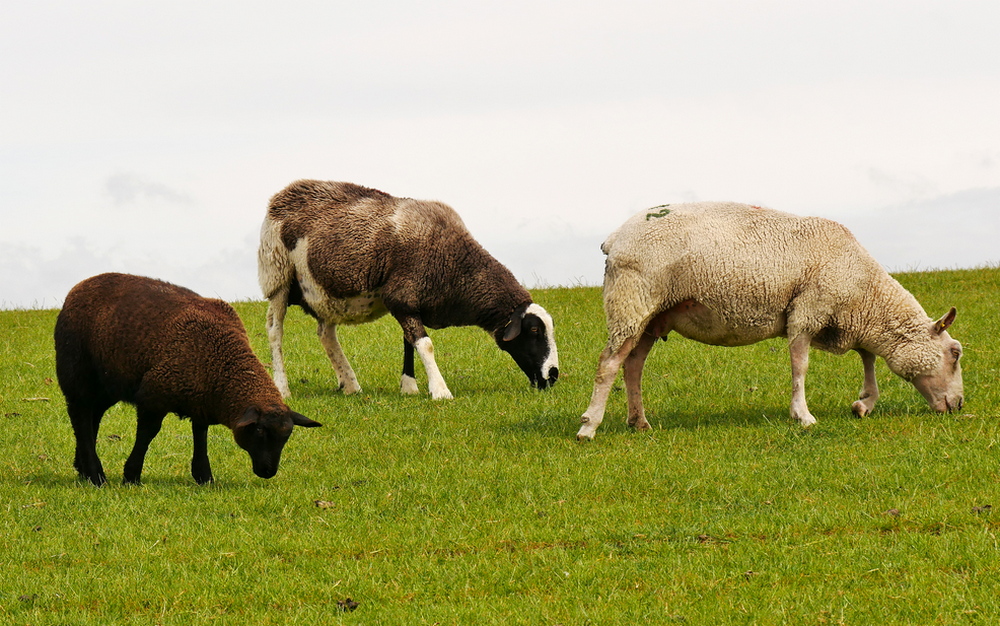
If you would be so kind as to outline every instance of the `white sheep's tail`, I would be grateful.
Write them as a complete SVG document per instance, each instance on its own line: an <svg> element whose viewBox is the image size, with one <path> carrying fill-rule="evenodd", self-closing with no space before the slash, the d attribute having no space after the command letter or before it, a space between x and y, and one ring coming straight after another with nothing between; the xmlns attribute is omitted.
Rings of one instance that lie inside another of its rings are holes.
<svg viewBox="0 0 1000 626"><path fill-rule="evenodd" d="M656 313L656 304L650 301L649 287L641 275L634 271L618 269L612 262L606 266L603 294L608 333L608 341L607 348L613 352L618 350L628 339L638 336Z"/></svg>
<svg viewBox="0 0 1000 626"><path fill-rule="evenodd" d="M281 223L266 216L261 228L260 245L258 251L258 281L265 298L269 299L282 288L286 288L291 283L294 273L294 265L285 246L280 237Z"/></svg>

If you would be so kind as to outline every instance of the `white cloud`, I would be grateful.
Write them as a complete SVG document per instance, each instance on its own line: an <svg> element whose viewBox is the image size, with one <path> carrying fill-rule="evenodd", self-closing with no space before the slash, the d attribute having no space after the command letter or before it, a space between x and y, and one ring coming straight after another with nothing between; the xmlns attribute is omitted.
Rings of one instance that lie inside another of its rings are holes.
<svg viewBox="0 0 1000 626"><path fill-rule="evenodd" d="M141 202L165 203L172 205L188 205L192 203L192 198L186 193L176 190L165 184L146 180L133 173L120 173L111 176L105 181L104 188L106 196L110 198L113 204L118 207L134 207Z"/></svg>
<svg viewBox="0 0 1000 626"><path fill-rule="evenodd" d="M11 6L0 26L0 83L5 87L0 128L0 301L24 303L65 295L64 270L121 269L175 280L202 291L255 296L253 249L268 197L296 178L346 179L400 195L443 200L456 208L477 237L529 285L599 281L603 258L595 246L632 212L662 203L698 199L743 201L846 221L884 207L910 206L916 212L969 190L1000 188L1000 40L992 31L1000 16L997 2L909 2L882 0L835 3L701 1L539 2L248 2L138 4L109 0L77 5L43 0ZM899 250L900 267L976 257L977 235L916 219L905 223L930 230L938 256L931 262L906 256L907 244L922 236L899 228L872 229L867 242L872 250ZM981 209L994 200L968 192ZM997 222L988 212L976 219Z"/></svg>

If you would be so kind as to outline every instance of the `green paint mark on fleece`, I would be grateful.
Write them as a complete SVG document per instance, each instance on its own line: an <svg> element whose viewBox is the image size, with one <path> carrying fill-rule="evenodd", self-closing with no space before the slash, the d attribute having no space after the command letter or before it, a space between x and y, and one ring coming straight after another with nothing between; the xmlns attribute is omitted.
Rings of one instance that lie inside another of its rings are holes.
<svg viewBox="0 0 1000 626"><path fill-rule="evenodd" d="M666 205L661 205L654 207L652 207L651 211L654 209L662 209L657 212L646 213L646 222L652 217L663 217L670 213L670 209L664 207L671 206L668 204Z"/></svg>

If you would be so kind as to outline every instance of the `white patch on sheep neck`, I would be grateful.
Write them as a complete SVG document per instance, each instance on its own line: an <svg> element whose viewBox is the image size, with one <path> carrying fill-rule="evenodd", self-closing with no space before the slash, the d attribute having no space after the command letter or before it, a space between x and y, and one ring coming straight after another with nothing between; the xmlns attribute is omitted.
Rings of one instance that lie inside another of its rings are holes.
<svg viewBox="0 0 1000 626"><path fill-rule="evenodd" d="M379 293L362 293L356 296L340 299L328 297L320 285L311 274L308 264L308 237L303 237L297 241L296 246L289 254L295 269L303 299L314 312L324 321L335 324L362 324L376 320L388 312Z"/></svg>
<svg viewBox="0 0 1000 626"><path fill-rule="evenodd" d="M542 307L535 303L533 303L526 308L525 314L534 314L542 321L545 327L546 335L548 346L548 354L540 369L544 377L548 378L552 368L558 368L558 356L554 334L554 323L550 314Z"/></svg>

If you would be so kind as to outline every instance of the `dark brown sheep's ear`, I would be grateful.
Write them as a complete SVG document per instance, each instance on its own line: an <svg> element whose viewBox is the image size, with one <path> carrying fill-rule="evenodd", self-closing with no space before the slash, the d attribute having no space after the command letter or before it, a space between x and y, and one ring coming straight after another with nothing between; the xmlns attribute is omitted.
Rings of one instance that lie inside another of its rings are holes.
<svg viewBox="0 0 1000 626"><path fill-rule="evenodd" d="M522 322L527 306L525 305L514 310L504 330L503 341L510 341L518 337L521 331Z"/></svg>
<svg viewBox="0 0 1000 626"><path fill-rule="evenodd" d="M255 407L248 407L243 415L238 421L235 426L235 428L240 428L259 422L260 414Z"/></svg>
<svg viewBox="0 0 1000 626"><path fill-rule="evenodd" d="M293 424L297 426L308 427L317 427L322 426L322 424L300 414L296 412L292 411L290 413L292 418Z"/></svg>
<svg viewBox="0 0 1000 626"><path fill-rule="evenodd" d="M951 307L951 310L935 322L933 327L936 334L939 334L951 326L955 319L957 314L956 307Z"/></svg>

